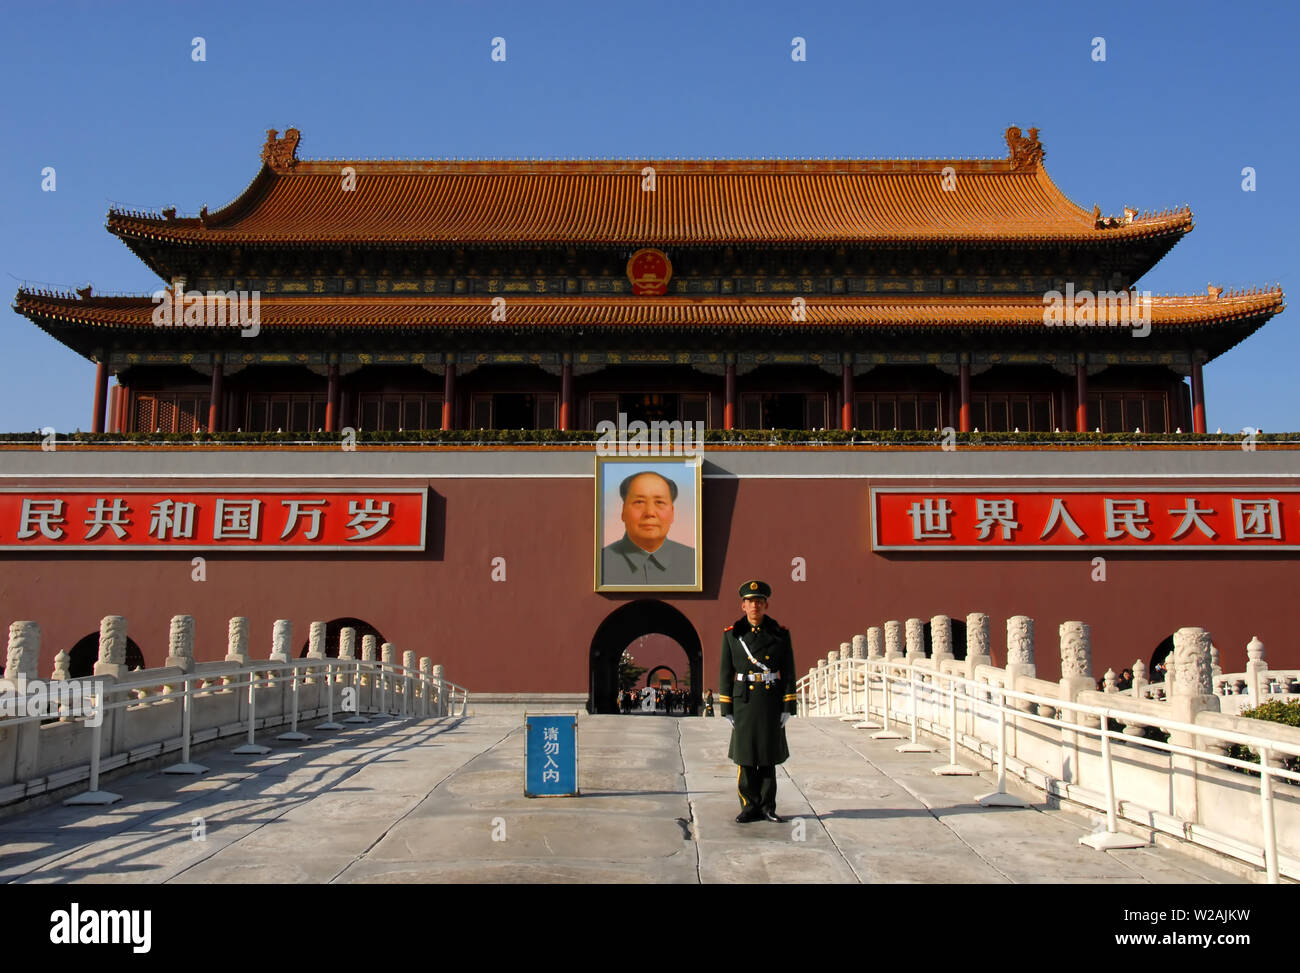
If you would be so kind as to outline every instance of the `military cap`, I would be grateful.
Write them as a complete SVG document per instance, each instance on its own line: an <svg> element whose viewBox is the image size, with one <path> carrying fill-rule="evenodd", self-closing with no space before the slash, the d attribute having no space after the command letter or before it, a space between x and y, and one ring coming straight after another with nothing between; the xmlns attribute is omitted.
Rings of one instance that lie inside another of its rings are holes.
<svg viewBox="0 0 1300 973"><path fill-rule="evenodd" d="M772 590L769 584L762 581L754 580L743 583L740 587L738 592L742 599L760 597L766 599L770 598Z"/></svg>

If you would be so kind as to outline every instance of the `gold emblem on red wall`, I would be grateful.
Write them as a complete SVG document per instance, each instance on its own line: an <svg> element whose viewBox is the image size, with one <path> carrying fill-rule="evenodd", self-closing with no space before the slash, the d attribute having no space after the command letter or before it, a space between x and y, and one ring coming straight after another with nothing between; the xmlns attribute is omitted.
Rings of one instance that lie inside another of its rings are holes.
<svg viewBox="0 0 1300 973"><path fill-rule="evenodd" d="M656 249L641 249L632 255L627 264L627 273L635 295L654 296L666 294L672 274L672 265L665 253Z"/></svg>

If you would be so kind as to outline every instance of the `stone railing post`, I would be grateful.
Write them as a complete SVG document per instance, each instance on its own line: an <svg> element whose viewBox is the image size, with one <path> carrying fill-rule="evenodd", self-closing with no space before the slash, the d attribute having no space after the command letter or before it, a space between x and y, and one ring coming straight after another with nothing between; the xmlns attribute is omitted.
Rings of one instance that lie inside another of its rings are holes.
<svg viewBox="0 0 1300 973"><path fill-rule="evenodd" d="M368 663L377 662L377 637L368 634L362 637L362 652L361 661ZM363 672L361 682L363 686L369 687L374 685L374 673L366 668ZM373 706L373 699L369 703Z"/></svg>
<svg viewBox="0 0 1300 973"><path fill-rule="evenodd" d="M389 688L394 685L391 670L382 672L380 676L381 694L381 711L385 714L389 712L388 703ZM386 642L380 646L380 662L388 666L395 664L396 650L392 643Z"/></svg>
<svg viewBox="0 0 1300 973"><path fill-rule="evenodd" d="M323 621L312 621L309 627L309 643L306 659L311 660L323 660L328 657L327 648L327 623ZM325 680L322 672L309 671L304 680L307 684Z"/></svg>
<svg viewBox="0 0 1300 973"><path fill-rule="evenodd" d="M125 662L127 622L123 616L109 616L101 618L98 661L94 664L93 673L96 677L122 678L128 671Z"/></svg>
<svg viewBox="0 0 1300 973"><path fill-rule="evenodd" d="M895 659L904 657L903 646L903 624L896 620L886 621L884 626L885 646L885 659Z"/></svg>
<svg viewBox="0 0 1300 973"><path fill-rule="evenodd" d="M1021 677L1036 678L1036 666L1034 652L1034 621L1030 616L1017 615L1007 619L1007 647L1006 660L1007 682L1010 687L1015 688L1016 680ZM1033 710L1033 704L1025 701L1017 700L1013 705L1019 710L1027 712Z"/></svg>
<svg viewBox="0 0 1300 973"><path fill-rule="evenodd" d="M15 621L10 624L5 666L4 678L15 682L20 676L27 680L37 679L41 641L40 626L34 621Z"/></svg>
<svg viewBox="0 0 1300 973"><path fill-rule="evenodd" d="M422 701L422 715L426 717L430 715L431 689L431 684L433 677L433 665L430 657L425 656L419 658L419 669L422 680L419 695Z"/></svg>
<svg viewBox="0 0 1300 973"><path fill-rule="evenodd" d="M938 670L941 666L942 661L955 661L955 655L952 648L952 637L951 620L948 616L940 614L931 617L931 637L932 657Z"/></svg>
<svg viewBox="0 0 1300 973"><path fill-rule="evenodd" d="M223 661L231 665L246 666L251 661L248 648L249 626L248 619L244 617L232 617L228 624L228 651ZM227 676L222 679L223 686L229 686L237 681L238 677ZM240 718L242 719L244 705L241 701L240 708ZM233 691L225 688L223 692Z"/></svg>
<svg viewBox="0 0 1300 973"><path fill-rule="evenodd" d="M866 638L867 642L867 651L866 658L869 660L875 660L883 657L883 629L878 626L868 627Z"/></svg>
<svg viewBox="0 0 1300 973"><path fill-rule="evenodd" d="M1113 694L1118 693L1118 678L1113 668L1108 668L1103 677L1103 692Z"/></svg>
<svg viewBox="0 0 1300 973"><path fill-rule="evenodd" d="M1064 702L1073 702L1081 691L1096 689L1096 682L1092 675L1091 660L1090 627L1081 621L1066 621L1059 625L1061 676L1058 685L1058 697ZM1062 779L1071 782L1078 782L1079 738L1077 732L1061 729L1062 757ZM1063 722L1092 727L1100 727L1100 721L1094 717L1081 715L1068 708L1063 708L1057 715Z"/></svg>
<svg viewBox="0 0 1300 973"><path fill-rule="evenodd" d="M278 619L273 624L272 649L268 660L272 662L285 663L291 662L293 657L292 642L292 624L290 619Z"/></svg>
<svg viewBox="0 0 1300 973"><path fill-rule="evenodd" d="M1143 692L1148 683L1145 664L1138 658L1132 666L1133 677L1132 682L1132 695L1135 700L1144 699ZM1125 724L1123 731L1125 735L1133 737L1141 737L1145 735L1145 726L1137 722L1130 721Z"/></svg>
<svg viewBox="0 0 1300 973"><path fill-rule="evenodd" d="M12 685L19 707L19 715L25 715L26 682L37 678L41 640L40 626L34 621L16 621L10 624L5 666L4 679ZM35 775L39 766L40 723L32 722L12 728L13 742L15 781L23 781Z"/></svg>
<svg viewBox="0 0 1300 973"><path fill-rule="evenodd" d="M905 633L906 659L909 664L913 664L918 660L925 658L924 630L923 623L920 618L908 618L905 623Z"/></svg>
<svg viewBox="0 0 1300 973"><path fill-rule="evenodd" d="M434 664L433 669L434 690L436 694L437 708L437 715L442 716L449 715L450 711L446 698L446 693L444 677L444 667L440 664Z"/></svg>
<svg viewBox="0 0 1300 973"><path fill-rule="evenodd" d="M867 640L865 635L860 634L852 636L851 649L851 658L856 661L863 660L866 656L867 649L866 644ZM865 679L865 668L854 666L854 675L855 683L859 685L863 684Z"/></svg>
<svg viewBox="0 0 1300 973"><path fill-rule="evenodd" d="M177 668L187 674L193 672L195 663L193 654L194 626L193 617L188 615L176 615L171 618L169 634L169 652L164 662L164 666ZM171 694L183 691L183 683L163 685L164 693Z"/></svg>
<svg viewBox="0 0 1300 973"><path fill-rule="evenodd" d="M403 714L409 716L415 715L413 702L411 700L411 693L415 683L416 656L414 650L405 650L402 655L402 663L404 674L401 683L403 699Z"/></svg>
<svg viewBox="0 0 1300 973"><path fill-rule="evenodd" d="M1195 724L1197 714L1204 711L1216 712L1220 710L1219 698L1213 694L1213 684L1210 634L1200 627L1184 627L1174 633L1173 678L1167 689L1172 719ZM1174 814L1185 821L1199 822L1196 785L1197 765L1195 758L1173 754L1171 762ZM1170 744L1204 749L1203 742L1193 734L1175 732L1170 734Z"/></svg>
<svg viewBox="0 0 1300 973"><path fill-rule="evenodd" d="M352 627L343 627L340 632L339 639L338 657L339 662L349 664L345 667L341 665L335 672L335 682L342 683L350 679L352 675L352 664L356 659L356 629Z"/></svg>
<svg viewBox="0 0 1300 973"><path fill-rule="evenodd" d="M1090 626L1080 621L1065 621L1059 627L1061 667L1061 675L1059 685L1059 698L1065 701L1073 701L1079 692L1086 690L1096 690L1096 681L1092 674L1091 659ZM1073 720L1068 712L1063 715L1063 719Z"/></svg>
<svg viewBox="0 0 1300 973"><path fill-rule="evenodd" d="M983 613L969 613L966 620L967 632L966 675L967 679L975 679L977 666L990 666L992 661L989 649L989 617Z"/></svg>
<svg viewBox="0 0 1300 973"><path fill-rule="evenodd" d="M1245 680L1252 707L1260 705L1263 700L1263 690L1266 685L1266 680L1268 668L1265 656L1265 645L1256 637L1252 637L1247 646L1248 659L1245 669Z"/></svg>
<svg viewBox="0 0 1300 973"><path fill-rule="evenodd" d="M1009 618L1007 622L1007 671L1010 676L1022 676L1036 677L1036 666L1034 652L1034 620L1029 616L1017 615Z"/></svg>

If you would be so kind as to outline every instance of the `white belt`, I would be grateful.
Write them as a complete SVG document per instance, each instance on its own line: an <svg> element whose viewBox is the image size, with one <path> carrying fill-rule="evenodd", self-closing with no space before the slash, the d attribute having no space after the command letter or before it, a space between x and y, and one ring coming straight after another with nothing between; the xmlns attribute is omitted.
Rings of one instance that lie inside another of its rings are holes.
<svg viewBox="0 0 1300 973"><path fill-rule="evenodd" d="M781 678L779 672L775 673L762 673L736 674L736 682L755 682L772 683L777 681Z"/></svg>

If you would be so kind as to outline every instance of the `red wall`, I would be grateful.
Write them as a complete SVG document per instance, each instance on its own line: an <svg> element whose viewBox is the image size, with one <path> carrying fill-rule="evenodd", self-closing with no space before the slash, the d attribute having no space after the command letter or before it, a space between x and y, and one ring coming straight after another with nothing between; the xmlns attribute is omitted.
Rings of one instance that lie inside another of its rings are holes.
<svg viewBox="0 0 1300 973"><path fill-rule="evenodd" d="M193 614L199 659L223 658L229 616L249 616L254 657L269 655L273 620L292 619L295 648L306 641L309 622L351 615L372 623L395 645L445 664L447 678L478 692L586 692L592 634L610 611L643 595L593 592L592 482L581 478L430 479L429 549L422 553L365 556L324 553L315 560L280 554L206 553L206 582L191 581L191 552L168 557L95 553L36 556L27 552L0 552L0 621L36 619L43 631L41 675L49 674L55 653L97 629L101 615L121 614L150 666L162 664L171 614ZM773 584L770 614L790 628L800 673L855 634L891 619L982 611L990 615L994 662L1005 662L1005 622L1014 613L1035 618L1039 676L1058 677L1057 624L1075 618L1091 624L1095 674L1148 660L1157 645L1180 626L1203 626L1212 633L1224 672L1244 669L1246 641L1258 635L1273 666L1300 667L1300 651L1293 642L1300 561L1294 554L1267 556L1108 554L1106 582L1092 581L1092 555L878 554L869 551L868 479L708 479L704 482L704 592L662 596L694 624L704 648L704 687L715 686L721 629L740 616L736 586L754 576ZM505 557L507 581L491 581L492 558ZM791 581L792 558L806 562L807 581ZM663 662L686 670L684 658L639 660L642 665Z"/></svg>

